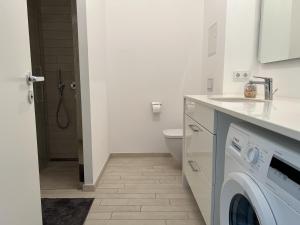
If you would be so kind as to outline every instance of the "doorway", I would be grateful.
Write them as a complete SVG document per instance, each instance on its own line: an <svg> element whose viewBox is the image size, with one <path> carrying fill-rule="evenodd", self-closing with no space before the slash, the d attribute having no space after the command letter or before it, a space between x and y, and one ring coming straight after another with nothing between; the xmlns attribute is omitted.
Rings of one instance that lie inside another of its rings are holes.
<svg viewBox="0 0 300 225"><path fill-rule="evenodd" d="M33 76L44 76L45 82L34 83L34 94L36 125L41 189L49 189L76 188L80 187L83 182L82 146L81 115L80 87L77 32L76 15L76 0L27 0L31 55L32 69Z"/></svg>

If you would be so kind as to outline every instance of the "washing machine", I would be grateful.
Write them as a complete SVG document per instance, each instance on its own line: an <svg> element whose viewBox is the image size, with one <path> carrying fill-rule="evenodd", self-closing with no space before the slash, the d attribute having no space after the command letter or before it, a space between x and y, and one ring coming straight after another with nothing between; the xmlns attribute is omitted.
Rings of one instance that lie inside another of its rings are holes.
<svg viewBox="0 0 300 225"><path fill-rule="evenodd" d="M288 138L248 124L231 124L228 133L225 151L225 160L224 181L222 187L220 203L220 225L300 225L300 143L294 140Z"/></svg>

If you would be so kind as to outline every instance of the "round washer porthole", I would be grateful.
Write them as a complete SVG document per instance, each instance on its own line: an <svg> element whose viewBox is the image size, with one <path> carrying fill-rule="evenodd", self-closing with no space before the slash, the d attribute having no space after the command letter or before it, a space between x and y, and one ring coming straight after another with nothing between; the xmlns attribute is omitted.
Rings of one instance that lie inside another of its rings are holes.
<svg viewBox="0 0 300 225"><path fill-rule="evenodd" d="M258 218L254 209L252 205L246 197L241 194L236 194L232 199L231 204L230 202L229 217L229 225L260 225Z"/></svg>
<svg viewBox="0 0 300 225"><path fill-rule="evenodd" d="M259 187L255 181L245 173L233 172L228 175L223 184L221 193L220 204L220 224L223 225L277 225L274 216L270 207L264 195Z"/></svg>

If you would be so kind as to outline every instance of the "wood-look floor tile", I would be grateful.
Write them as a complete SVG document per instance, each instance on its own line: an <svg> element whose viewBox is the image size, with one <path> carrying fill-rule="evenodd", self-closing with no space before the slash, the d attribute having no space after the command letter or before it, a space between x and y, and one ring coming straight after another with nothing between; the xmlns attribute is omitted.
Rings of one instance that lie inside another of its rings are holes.
<svg viewBox="0 0 300 225"><path fill-rule="evenodd" d="M197 208L193 206L142 206L141 209L141 211L158 212L185 212L194 211L198 211L198 208Z"/></svg>
<svg viewBox="0 0 300 225"><path fill-rule="evenodd" d="M203 219L202 218L202 216L199 210L198 211L188 212L188 219L199 220Z"/></svg>
<svg viewBox="0 0 300 225"><path fill-rule="evenodd" d="M166 180L174 180L178 178L178 176L172 175L171 177L170 175L162 176L158 175L154 176L144 176L142 175L138 176L130 175L125 175L127 176L122 176L121 179L128 180L163 180L161 179Z"/></svg>
<svg viewBox="0 0 300 225"><path fill-rule="evenodd" d="M182 188L182 185L178 184L125 184L124 188L132 188L149 189L167 189Z"/></svg>
<svg viewBox="0 0 300 225"><path fill-rule="evenodd" d="M109 194L105 194L97 193L93 195L96 197L94 198L107 199L150 199L155 198L155 194L151 193L142 194L138 193L123 193Z"/></svg>
<svg viewBox="0 0 300 225"><path fill-rule="evenodd" d="M165 221L163 220L109 220L106 225L166 225Z"/></svg>
<svg viewBox="0 0 300 225"><path fill-rule="evenodd" d="M182 181L181 176L179 176L174 179L169 180L161 179L159 181L160 184L181 184L182 186Z"/></svg>
<svg viewBox="0 0 300 225"><path fill-rule="evenodd" d="M141 207L139 206L126 206L128 205L122 206L124 205L119 206L111 205L113 206L107 205L109 206L103 205L93 205L91 208L91 212L139 212L141 211Z"/></svg>
<svg viewBox="0 0 300 225"><path fill-rule="evenodd" d="M131 180L121 179L123 180L119 179L121 180L102 180L98 183L103 184L156 184L160 183L159 180L146 180L148 179L140 180Z"/></svg>
<svg viewBox="0 0 300 225"><path fill-rule="evenodd" d="M94 212L92 211L88 214L87 219L88 220L106 220L111 218L112 213L108 212Z"/></svg>
<svg viewBox="0 0 300 225"><path fill-rule="evenodd" d="M165 206L169 205L169 200L167 199L104 199L101 201L101 205L136 205L134 206L149 205L155 206L159 205L161 206Z"/></svg>
<svg viewBox="0 0 300 225"><path fill-rule="evenodd" d="M96 188L95 193L98 194L103 194L118 193L119 191L119 189L117 188Z"/></svg>
<svg viewBox="0 0 300 225"><path fill-rule="evenodd" d="M183 194L187 192L181 188L125 188L123 189L119 189L118 193L151 193L168 194L172 193L173 194ZM164 196L161 197L164 198Z"/></svg>
<svg viewBox="0 0 300 225"><path fill-rule="evenodd" d="M157 171L155 172L142 172L142 175L145 176L157 176L155 175L162 176L181 176L181 171Z"/></svg>
<svg viewBox="0 0 300 225"><path fill-rule="evenodd" d="M166 225L206 225L204 221L202 220L167 220L166 223Z"/></svg>
<svg viewBox="0 0 300 225"><path fill-rule="evenodd" d="M108 224L108 220L86 220L84 224L85 225L107 225Z"/></svg>
<svg viewBox="0 0 300 225"><path fill-rule="evenodd" d="M142 172L138 171L125 171L127 172L121 171L123 172L105 172L105 176L109 177L110 176L122 176L120 177L125 176L141 176L143 175Z"/></svg>
<svg viewBox="0 0 300 225"><path fill-rule="evenodd" d="M182 184L181 169L178 168L171 157L114 157L110 159L95 191L93 192L83 192L74 188L49 188L41 191L42 197L57 198L95 198L86 221L84 225L205 225L197 204L193 198L192 193L184 188ZM60 168L52 167L44 174L55 174L53 178L45 178L43 182L51 187L53 181L60 173L65 174L71 174L67 171L71 169L71 164L67 164Z"/></svg>
<svg viewBox="0 0 300 225"><path fill-rule="evenodd" d="M161 220L159 219L168 220L178 220L183 219L181 220L187 219L187 213L185 212L113 212L112 215L112 219L116 219L133 220L142 220L140 219L149 220Z"/></svg>
<svg viewBox="0 0 300 225"><path fill-rule="evenodd" d="M170 199L170 204L176 206L182 206L187 205L196 206L197 204L194 199Z"/></svg>
<svg viewBox="0 0 300 225"><path fill-rule="evenodd" d="M101 180L120 180L121 178L121 176L117 175L106 175L105 172L101 178Z"/></svg>
<svg viewBox="0 0 300 225"><path fill-rule="evenodd" d="M119 184L105 183L107 184L100 183L97 187L97 189L103 188L106 189L110 188L115 189L115 188L119 189L120 188L124 188L124 184Z"/></svg>
<svg viewBox="0 0 300 225"><path fill-rule="evenodd" d="M156 194L156 198L174 199L191 199L192 197L190 193L172 193L172 191L168 192L170 193L158 193Z"/></svg>

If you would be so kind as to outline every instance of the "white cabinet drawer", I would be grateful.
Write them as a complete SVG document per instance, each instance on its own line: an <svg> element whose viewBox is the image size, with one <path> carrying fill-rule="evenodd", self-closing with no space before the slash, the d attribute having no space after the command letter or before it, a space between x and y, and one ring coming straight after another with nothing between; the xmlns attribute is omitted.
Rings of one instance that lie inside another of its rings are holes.
<svg viewBox="0 0 300 225"><path fill-rule="evenodd" d="M197 166L197 164L192 166L188 163L189 159L185 165L185 176L188 182L193 194L199 208L207 225L211 225L211 221L212 193L212 186L208 184L205 178L204 179L204 175Z"/></svg>
<svg viewBox="0 0 300 225"><path fill-rule="evenodd" d="M209 225L211 220L212 193L213 183L212 179L213 175L213 152L215 140L215 136L209 132L203 127L188 116L185 116L185 134L184 171L185 175L190 186L194 196L200 209L207 224Z"/></svg>
<svg viewBox="0 0 300 225"><path fill-rule="evenodd" d="M214 124L214 110L204 105L198 104L200 103L195 102L190 99L185 99L185 113L188 115L204 127L212 133L215 133Z"/></svg>

